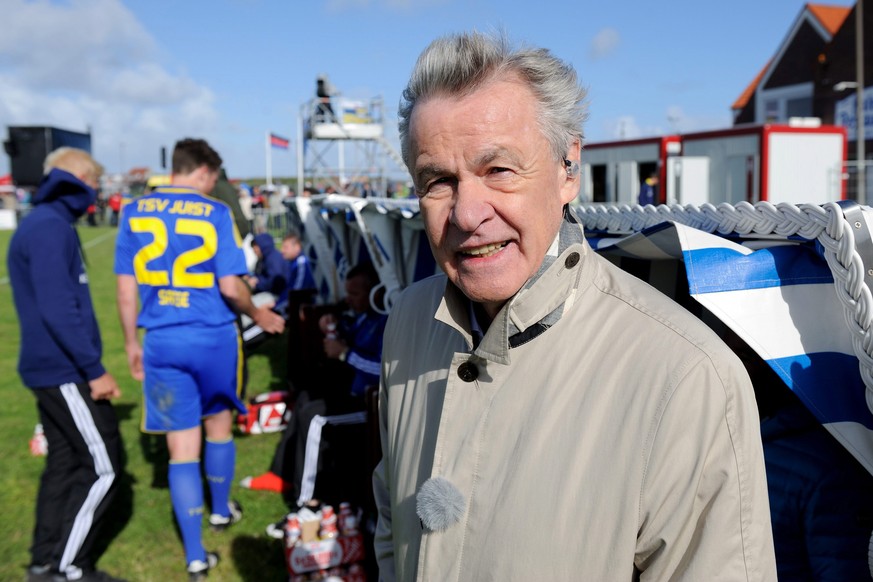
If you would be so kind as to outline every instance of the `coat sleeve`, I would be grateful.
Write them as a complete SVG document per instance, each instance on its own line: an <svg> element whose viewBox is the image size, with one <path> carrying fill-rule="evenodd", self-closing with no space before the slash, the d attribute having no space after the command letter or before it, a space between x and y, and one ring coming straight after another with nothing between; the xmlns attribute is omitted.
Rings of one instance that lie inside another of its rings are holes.
<svg viewBox="0 0 873 582"><path fill-rule="evenodd" d="M696 580L770 581L777 579L759 423L752 386L740 362L733 357L717 363L705 357L676 372L677 384L664 392L660 412L649 427L644 451L645 475L641 492L639 525L635 563L641 581L673 580L690 582Z"/></svg>
<svg viewBox="0 0 873 582"><path fill-rule="evenodd" d="M395 581L394 544L392 530L391 497L389 485L389 480L386 445L387 425L385 412L387 408L385 384L383 380L379 393L379 422L382 447L382 459L374 470L373 481L374 495L378 518L374 542L375 555L379 569L379 582L391 582Z"/></svg>

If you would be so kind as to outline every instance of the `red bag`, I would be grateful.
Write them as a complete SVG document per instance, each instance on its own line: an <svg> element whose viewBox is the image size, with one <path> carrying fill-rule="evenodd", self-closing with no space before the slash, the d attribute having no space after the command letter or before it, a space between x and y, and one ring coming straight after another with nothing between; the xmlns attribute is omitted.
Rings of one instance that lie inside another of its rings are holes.
<svg viewBox="0 0 873 582"><path fill-rule="evenodd" d="M238 414L237 419L237 424L240 431L245 434L261 434L281 431L286 427L292 414L293 402L290 392L286 391L273 391L253 397L250 401L247 412Z"/></svg>

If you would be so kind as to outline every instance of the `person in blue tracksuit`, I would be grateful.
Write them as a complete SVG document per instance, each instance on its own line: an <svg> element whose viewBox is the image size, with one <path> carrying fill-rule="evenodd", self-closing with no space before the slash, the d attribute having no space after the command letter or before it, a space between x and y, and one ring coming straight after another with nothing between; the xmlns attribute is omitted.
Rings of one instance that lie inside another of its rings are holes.
<svg viewBox="0 0 873 582"><path fill-rule="evenodd" d="M285 320L267 308L256 308L240 276L246 273L245 258L230 208L222 202L206 195L215 187L222 159L203 139L183 139L176 144L173 155L171 185L159 188L125 206L117 238L115 264L118 288L118 305L132 377L144 381L143 431L166 434L170 460L168 477L172 503L183 541L190 581L201 580L218 562L218 555L203 548L201 533L204 491L201 476L201 421L206 432L202 467L211 493L212 512L208 520L211 529L221 531L241 518L240 506L229 498L236 457L232 436L233 410L246 410L239 397L242 371L241 341L231 307L249 316L268 333L282 332ZM147 330L142 347L138 340L137 327ZM137 313L137 296L142 307Z"/></svg>
<svg viewBox="0 0 873 582"><path fill-rule="evenodd" d="M303 246L300 233L295 229L290 229L284 236L280 248L281 255L286 262L288 286L284 295L280 296L280 302L286 299L289 291L312 290L317 289L310 260L303 251Z"/></svg>
<svg viewBox="0 0 873 582"><path fill-rule="evenodd" d="M324 385L302 387L296 396L293 415L274 454L270 470L262 475L244 478L240 484L246 488L278 492L288 495L299 495L304 466L306 443L310 423L316 415L327 416L364 410L364 395L367 387L378 385L384 332L387 316L374 310L370 300L371 291L379 284L379 277L372 265L367 263L351 268L345 277L346 301L352 313L339 318L332 315L323 315L318 324L325 337L323 341L326 360L322 362L318 376ZM272 528L267 532L271 535L280 530ZM329 444L322 441L322 449Z"/></svg>
<svg viewBox="0 0 873 582"><path fill-rule="evenodd" d="M281 253L276 249L271 233L262 233L254 236L252 247L258 259L253 276L246 277L247 282L251 288L253 294L264 293L269 293L277 297L286 292L287 284L287 268Z"/></svg>
<svg viewBox="0 0 873 582"><path fill-rule="evenodd" d="M118 580L94 568L92 552L97 533L116 490L121 464L122 447L116 414L109 400L121 396L117 383L102 365L102 343L90 295L82 249L74 224L94 202L102 168L85 150L63 147L52 152L43 163L47 171L34 198L34 208L22 221L11 239L7 258L9 277L20 323L21 339L18 368L23 383L33 391L48 444L48 454L39 489L28 580Z"/></svg>

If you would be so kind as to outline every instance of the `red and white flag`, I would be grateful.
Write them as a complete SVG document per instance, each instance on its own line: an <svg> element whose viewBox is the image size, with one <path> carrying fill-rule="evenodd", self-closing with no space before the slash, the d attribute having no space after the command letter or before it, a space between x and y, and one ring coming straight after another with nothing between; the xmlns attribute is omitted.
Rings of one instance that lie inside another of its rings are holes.
<svg viewBox="0 0 873 582"><path fill-rule="evenodd" d="M270 145L275 148L282 149L288 149L290 144L290 140L286 138L281 137L275 134L271 133L270 136Z"/></svg>

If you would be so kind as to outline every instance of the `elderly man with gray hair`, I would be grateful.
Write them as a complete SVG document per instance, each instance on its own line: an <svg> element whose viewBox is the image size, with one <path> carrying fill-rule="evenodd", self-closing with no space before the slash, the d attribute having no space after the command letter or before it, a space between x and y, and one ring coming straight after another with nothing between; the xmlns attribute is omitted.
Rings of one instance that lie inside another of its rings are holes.
<svg viewBox="0 0 873 582"><path fill-rule="evenodd" d="M380 391L380 422L383 457L373 476L379 516L375 545L382 580L775 580L775 565L758 419L752 387L741 362L705 325L665 296L593 253L569 204L578 193L585 92L571 67L543 49L515 48L504 38L472 33L438 38L419 57L399 108L402 152L416 189L429 242L443 273L410 286L391 312L385 336Z"/></svg>

